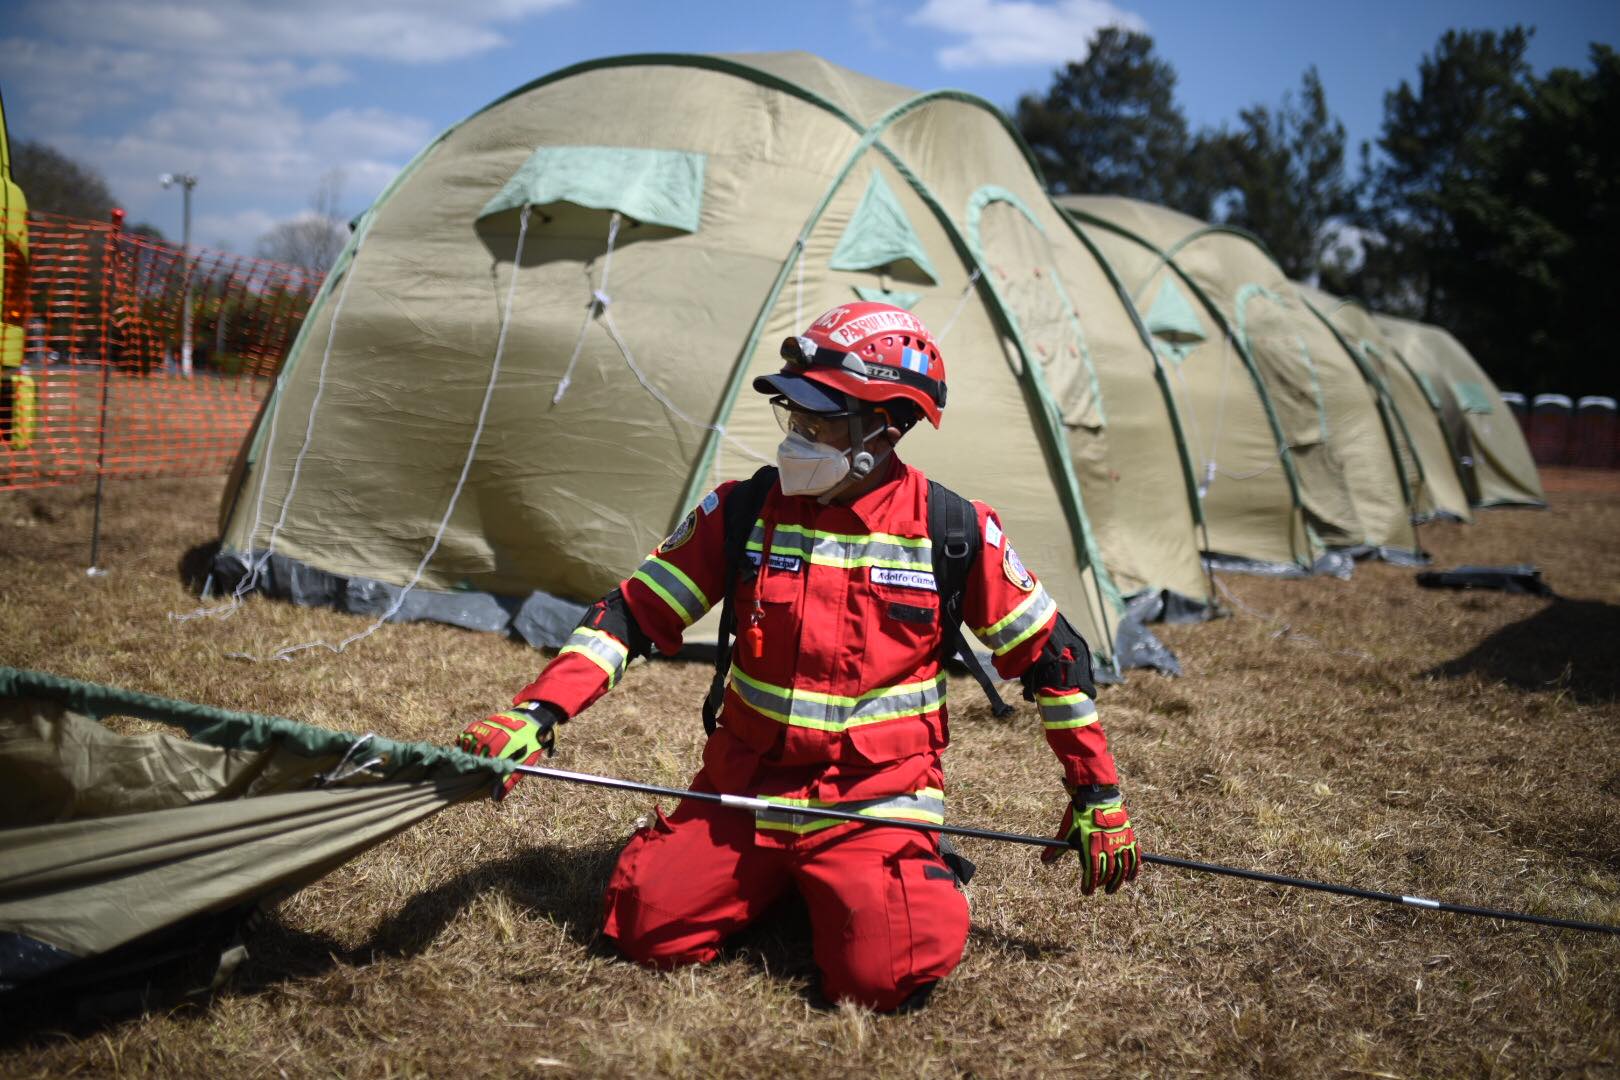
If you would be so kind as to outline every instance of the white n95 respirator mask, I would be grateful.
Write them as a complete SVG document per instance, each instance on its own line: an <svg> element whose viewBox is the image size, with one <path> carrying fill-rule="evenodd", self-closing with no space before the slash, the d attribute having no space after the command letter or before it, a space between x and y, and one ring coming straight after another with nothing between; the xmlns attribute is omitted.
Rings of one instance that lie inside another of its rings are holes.
<svg viewBox="0 0 1620 1080"><path fill-rule="evenodd" d="M819 442L814 442L795 432L791 432L777 447L777 459L780 486L785 495L821 495L838 485L851 471L848 453Z"/></svg>

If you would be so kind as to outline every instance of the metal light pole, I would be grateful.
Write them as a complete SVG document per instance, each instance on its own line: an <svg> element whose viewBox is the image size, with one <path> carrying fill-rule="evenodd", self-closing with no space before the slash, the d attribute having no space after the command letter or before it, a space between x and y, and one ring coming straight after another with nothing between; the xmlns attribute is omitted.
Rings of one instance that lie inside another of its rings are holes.
<svg viewBox="0 0 1620 1080"><path fill-rule="evenodd" d="M178 182L183 188L183 224L182 251L186 261L181 350L181 366L183 375L189 377L193 374L192 357L192 277L189 255L191 232L191 204L192 192L197 183L197 176L190 174L164 173L159 178L165 190Z"/></svg>

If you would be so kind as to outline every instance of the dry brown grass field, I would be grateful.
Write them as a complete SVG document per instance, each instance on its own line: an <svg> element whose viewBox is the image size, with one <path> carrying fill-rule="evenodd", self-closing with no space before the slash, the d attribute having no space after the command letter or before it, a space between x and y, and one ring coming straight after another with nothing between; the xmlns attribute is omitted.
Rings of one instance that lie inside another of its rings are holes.
<svg viewBox="0 0 1620 1080"><path fill-rule="evenodd" d="M1620 1075L1620 939L1452 916L1151 867L1118 897L1081 898L1072 865L1045 871L1030 848L962 842L981 870L969 890L974 921L965 962L922 1012L897 1018L819 1004L803 914L787 908L705 969L655 974L617 960L594 936L598 899L616 849L652 800L527 780L506 802L456 805L284 901L260 925L239 978L210 1001L92 1025L38 1016L0 1042L0 1074L8 1076L442 1076L525 1075L878 1076L1221 1075L1388 1077ZM1140 834L1150 851L1463 902L1620 924L1620 484L1556 473L1547 511L1485 511L1475 525L1434 524L1422 531L1437 564L1536 562L1558 598L1419 589L1410 569L1362 564L1351 581L1220 578L1232 617L1160 630L1188 671L1178 680L1138 671L1100 698ZM89 487L0 495L0 659L9 664L353 731L442 741L527 681L544 658L514 642L433 625L391 625L340 656L319 650L280 664L226 658L362 629L362 619L255 599L229 619L171 622L165 614L197 607L188 552L213 538L219 479L110 483L100 578L87 578ZM557 765L679 786L697 764L705 665L664 662L632 668L620 688L562 731ZM997 723L967 679L953 683L953 745L947 759L953 822L1034 833L1054 828L1062 796L1030 706Z"/></svg>

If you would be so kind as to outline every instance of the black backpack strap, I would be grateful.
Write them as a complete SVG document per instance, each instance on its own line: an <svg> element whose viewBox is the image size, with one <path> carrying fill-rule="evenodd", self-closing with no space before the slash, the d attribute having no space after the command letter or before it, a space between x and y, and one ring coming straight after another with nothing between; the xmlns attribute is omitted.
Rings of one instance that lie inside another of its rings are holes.
<svg viewBox="0 0 1620 1080"><path fill-rule="evenodd" d="M998 718L1009 716L1014 710L1000 696L991 679L962 633L962 611L969 572L978 556L981 545L976 512L969 501L937 482L929 480L928 519L933 555L934 574L940 599L941 663L957 657L979 683L990 703L993 715Z"/></svg>
<svg viewBox="0 0 1620 1080"><path fill-rule="evenodd" d="M770 491L778 481L776 466L762 466L750 479L741 482L728 493L723 509L724 543L724 594L716 644L715 674L702 706L702 716L706 733L713 735L724 696L731 660L731 639L736 627L734 597L737 583L753 571L745 556L748 538Z"/></svg>

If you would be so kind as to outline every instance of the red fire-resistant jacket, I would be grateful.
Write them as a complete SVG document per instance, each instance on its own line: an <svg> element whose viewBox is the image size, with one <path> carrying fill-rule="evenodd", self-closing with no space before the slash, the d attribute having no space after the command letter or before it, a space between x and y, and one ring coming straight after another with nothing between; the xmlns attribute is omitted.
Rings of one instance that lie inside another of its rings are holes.
<svg viewBox="0 0 1620 1080"><path fill-rule="evenodd" d="M796 836L833 830L837 822L813 816L817 806L941 822L944 784L939 758L949 739L927 508L928 483L922 473L895 461L895 476L844 507L770 491L749 540L748 557L759 566L757 577L739 586L735 600L738 637L718 728L706 744L698 786L780 802L794 811L757 816L761 843L791 843ZM736 485L729 481L710 493L620 587L635 620L661 652L674 653L686 629L724 596L724 503ZM1017 678L1034 663L1057 620L1057 605L1019 559L992 509L974 502L983 543L964 590L963 620L988 649L1001 676ZM514 702L543 700L573 717L616 683L629 657L625 644L602 630L581 626L535 681L516 695ZM1077 686L1040 687L1037 698L1047 740L1071 784L1113 785L1118 777L1092 702ZM750 625L763 634L755 656Z"/></svg>

